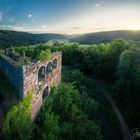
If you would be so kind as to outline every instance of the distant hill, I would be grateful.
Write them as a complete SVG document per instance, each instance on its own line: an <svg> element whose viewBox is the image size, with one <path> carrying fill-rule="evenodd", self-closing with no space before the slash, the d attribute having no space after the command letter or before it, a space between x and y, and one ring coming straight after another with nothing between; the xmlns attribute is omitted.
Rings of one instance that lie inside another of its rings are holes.
<svg viewBox="0 0 140 140"><path fill-rule="evenodd" d="M110 42L115 39L121 38L127 40L131 40L140 41L140 31L123 30L122 30L118 30L120 31L109 31L103 32L91 33L79 35L73 37L73 36L70 37L70 41L75 42L79 42L81 44L92 44L97 43Z"/></svg>
<svg viewBox="0 0 140 140"><path fill-rule="evenodd" d="M126 40L131 40L140 41L140 31L132 31L128 30L116 31L109 31L105 32L91 33L79 35L64 35L51 33L39 34L34 34L30 33L5 30L0 30L0 48L6 48L12 46L30 45L41 43L44 43L50 41L48 40L57 39L68 39L73 42L78 42L81 44L90 44L106 42L110 42L115 39L122 38Z"/></svg>
<svg viewBox="0 0 140 140"><path fill-rule="evenodd" d="M0 48L4 48L9 47L12 45L13 46L28 45L34 44L47 42L48 40L57 39L65 39L67 38L63 35L50 33L44 34L34 34L23 32L12 31L4 30L0 30Z"/></svg>

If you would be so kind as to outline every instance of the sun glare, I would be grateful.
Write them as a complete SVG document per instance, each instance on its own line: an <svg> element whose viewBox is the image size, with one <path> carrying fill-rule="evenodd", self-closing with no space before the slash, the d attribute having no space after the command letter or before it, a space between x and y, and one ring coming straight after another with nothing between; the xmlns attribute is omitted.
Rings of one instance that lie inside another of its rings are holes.
<svg viewBox="0 0 140 140"><path fill-rule="evenodd" d="M136 30L134 31L140 30L140 26L133 26L128 29L132 30Z"/></svg>

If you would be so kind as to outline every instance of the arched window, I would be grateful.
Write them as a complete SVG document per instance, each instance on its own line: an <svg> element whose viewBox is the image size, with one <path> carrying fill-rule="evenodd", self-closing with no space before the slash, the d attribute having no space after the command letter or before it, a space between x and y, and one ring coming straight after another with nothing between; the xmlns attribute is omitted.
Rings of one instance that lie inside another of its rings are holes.
<svg viewBox="0 0 140 140"><path fill-rule="evenodd" d="M57 67L57 59L54 59L53 62L53 69L56 69Z"/></svg>
<svg viewBox="0 0 140 140"><path fill-rule="evenodd" d="M52 72L53 70L53 64L50 62L49 62L46 68L46 73L48 74Z"/></svg>
<svg viewBox="0 0 140 140"><path fill-rule="evenodd" d="M49 93L49 87L47 85L43 92L42 97L43 100L47 98L45 97L48 97Z"/></svg>
<svg viewBox="0 0 140 140"><path fill-rule="evenodd" d="M45 77L45 67L43 66L39 69L38 74L38 80L39 82L43 80Z"/></svg>

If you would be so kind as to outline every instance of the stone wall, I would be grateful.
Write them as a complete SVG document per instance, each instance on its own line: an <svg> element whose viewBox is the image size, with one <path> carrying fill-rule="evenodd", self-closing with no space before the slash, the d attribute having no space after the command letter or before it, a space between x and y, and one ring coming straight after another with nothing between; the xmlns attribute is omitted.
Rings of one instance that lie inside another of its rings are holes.
<svg viewBox="0 0 140 140"><path fill-rule="evenodd" d="M22 66L19 66L11 59L9 57L0 55L0 68L1 72L3 72L10 81L14 87L18 90L21 98L23 97L23 70Z"/></svg>
<svg viewBox="0 0 140 140"><path fill-rule="evenodd" d="M53 53L53 58L49 61L44 61L42 62L40 61L36 63L29 65L23 67L23 71L24 79L23 87L24 91L23 96L26 96L28 92L29 91L33 91L34 95L33 98L32 111L31 109L32 115L32 119L34 119L41 106L43 102L43 100L42 96L44 90L48 85L49 91L49 93L51 89L51 85L57 86L59 82L61 79L61 70L62 56L61 52L56 52L58 53ZM38 78L38 74L41 67L44 67L46 73L46 68L49 63L49 62L53 62L56 58L57 62L57 68L53 69L53 71L52 72L48 74L45 74L45 78L42 79L42 81L39 81Z"/></svg>
<svg viewBox="0 0 140 140"><path fill-rule="evenodd" d="M56 52L58 53L53 53L53 56L51 60L49 61L39 61L30 65L20 66L17 65L15 61L6 56L0 56L0 68L3 73L8 77L12 84L16 87L19 92L21 98L23 98L27 95L29 91L33 91L34 95L33 96L32 110L31 111L32 115L32 119L34 119L42 104L44 100L43 96L44 90L47 86L48 88L48 94L49 94L52 83L56 87L61 79L61 73L62 57L62 53L60 52ZM49 63L53 64L54 60L57 60L57 67L56 67L49 73L47 73L47 67ZM44 72L44 79L43 77L40 82L39 78L39 71L43 66Z"/></svg>
<svg viewBox="0 0 140 140"><path fill-rule="evenodd" d="M23 82L24 80L23 86L24 94L23 94L25 97L29 90L30 91L34 91L34 93L37 93L41 85L42 89L47 85L49 85L49 88L52 81L55 84L53 85L57 85L61 78L61 66L62 56L61 52L56 52L58 53L53 53L53 58L49 61L44 61L42 62L40 61L36 63L30 65L24 66L23 67ZM57 68L56 68L49 74L47 76L47 73L45 77L40 83L38 80L38 74L39 70L41 67L45 67L46 68L49 62L51 62L56 59L57 59Z"/></svg>

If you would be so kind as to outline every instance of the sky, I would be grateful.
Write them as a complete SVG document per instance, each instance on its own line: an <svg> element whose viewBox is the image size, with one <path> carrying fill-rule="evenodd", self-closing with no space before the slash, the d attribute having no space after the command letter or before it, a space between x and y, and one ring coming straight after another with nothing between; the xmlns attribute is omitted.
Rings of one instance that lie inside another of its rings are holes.
<svg viewBox="0 0 140 140"><path fill-rule="evenodd" d="M140 0L0 0L0 29L9 30L23 31L35 33L51 33L72 34L80 34L84 33L95 32L115 30L140 30Z"/></svg>

